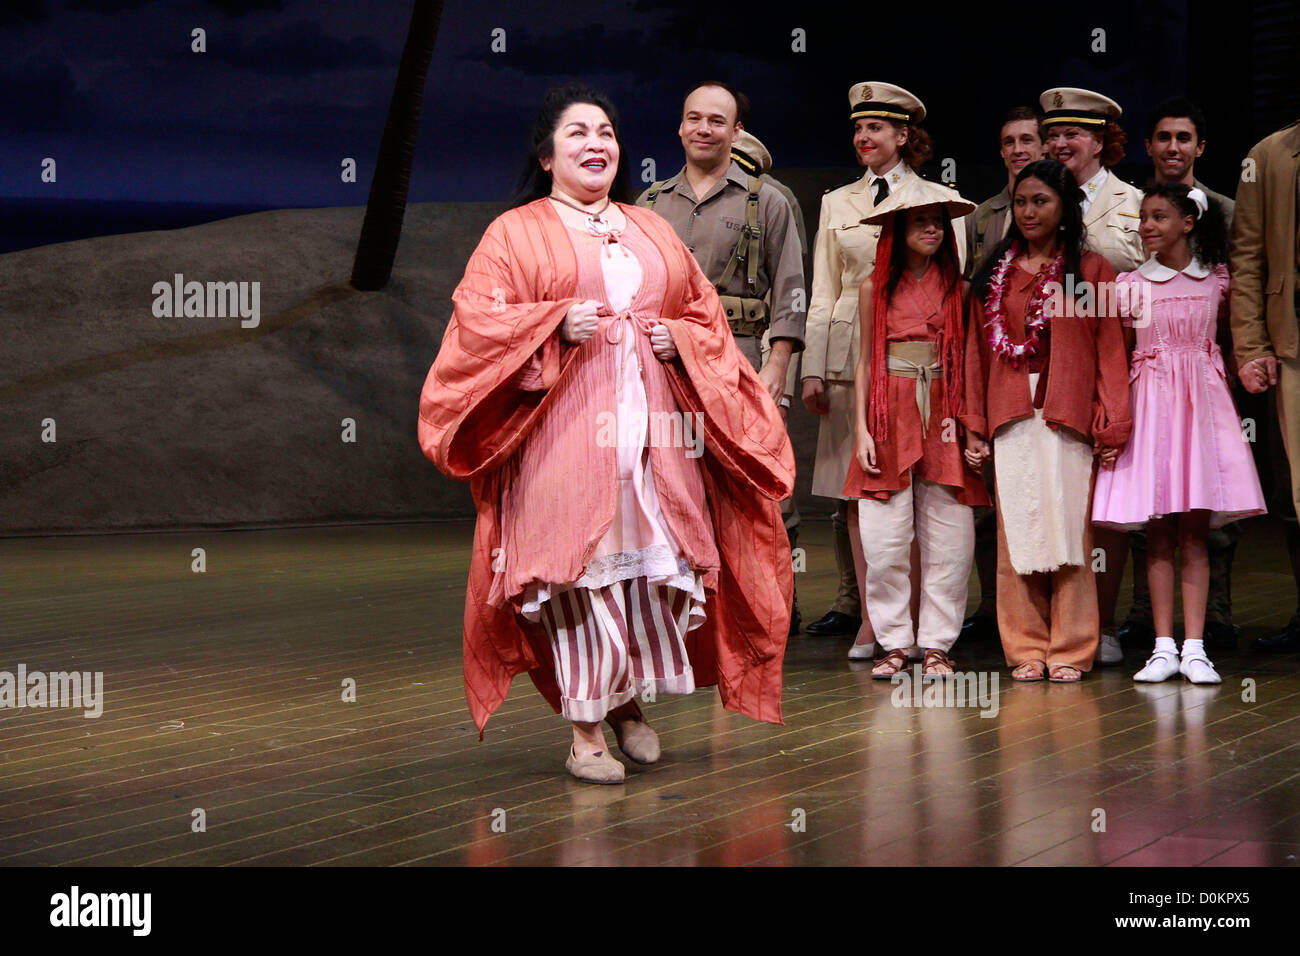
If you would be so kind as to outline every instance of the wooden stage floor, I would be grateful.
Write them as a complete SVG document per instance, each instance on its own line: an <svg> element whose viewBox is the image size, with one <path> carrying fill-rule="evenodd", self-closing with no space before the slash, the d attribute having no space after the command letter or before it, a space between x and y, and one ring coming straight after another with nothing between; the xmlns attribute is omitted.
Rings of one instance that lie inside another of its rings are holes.
<svg viewBox="0 0 1300 956"><path fill-rule="evenodd" d="M659 766L631 769L623 787L585 786L564 774L568 727L521 677L480 743L468 717L461 686L460 629L470 525L466 523L14 539L0 539L0 670L103 672L103 716L70 709L0 709L0 862L10 865L443 864L1294 865L1300 857L1300 656L1258 656L1245 649L1255 636L1286 623L1296 601L1277 525L1256 520L1240 545L1233 588L1243 650L1216 658L1225 683L1208 690L1175 682L1142 689L1131 680L1149 648L1130 648L1124 667L1093 672L1080 686L1014 685L993 646L956 647L960 666L1000 674L996 707L897 707L897 690L844 658L848 639L792 639L786 658L785 726L761 725L721 710L714 688L647 706L666 753ZM802 532L809 570L796 576L806 621L827 608L835 580L828 524L809 521ZM191 571L193 548L206 549L206 572ZM348 679L356 682L356 702L341 699ZM1254 681L1254 700L1242 700L1246 678ZM200 809L207 829L191 826Z"/></svg>

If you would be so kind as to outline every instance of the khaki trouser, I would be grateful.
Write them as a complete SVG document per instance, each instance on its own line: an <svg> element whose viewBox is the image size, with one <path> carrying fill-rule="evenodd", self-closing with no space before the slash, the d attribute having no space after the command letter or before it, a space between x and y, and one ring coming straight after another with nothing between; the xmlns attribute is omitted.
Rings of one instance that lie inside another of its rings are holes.
<svg viewBox="0 0 1300 956"><path fill-rule="evenodd" d="M1050 667L1057 664L1070 665L1084 672L1091 670L1099 639L1099 613L1095 580L1090 558L1093 547L1091 522L1086 522L1083 547L1086 564L1064 566L1052 572L1018 575L1010 563L1000 504L997 500L997 620L1007 664L1012 668L1030 660L1043 660ZM1089 511L1093 497L1089 490ZM1092 479L1095 485L1095 465Z"/></svg>
<svg viewBox="0 0 1300 956"><path fill-rule="evenodd" d="M831 607L832 611L855 617L861 617L862 608L848 526L848 501L841 499L836 502L836 507L832 517L833 542L839 581L836 596Z"/></svg>

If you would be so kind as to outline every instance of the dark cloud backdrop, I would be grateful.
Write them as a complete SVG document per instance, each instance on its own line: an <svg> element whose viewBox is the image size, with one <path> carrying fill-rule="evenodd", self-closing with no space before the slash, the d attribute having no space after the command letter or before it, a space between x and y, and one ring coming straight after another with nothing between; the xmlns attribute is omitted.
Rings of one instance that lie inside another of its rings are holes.
<svg viewBox="0 0 1300 956"><path fill-rule="evenodd" d="M754 127L783 167L843 168L846 177L854 173L845 115L847 86L863 79L885 79L911 88L927 102L939 156L958 159L959 182L983 187L998 170L993 142L1000 112L1054 84L1089 86L1111 94L1124 105L1136 170L1147 108L1166 95L1205 90L1228 75L1249 74L1250 6L1223 8L1214 33L1227 47L1211 73L1189 41L1187 4L1171 0L1023 6L890 4L888 23L872 24L869 5L802 1L748 15L743 6L684 2L549 0L527 3L448 1L430 73L411 193L412 200L499 199L507 193L518 169L531 114L548 84L576 78L608 89L624 116L626 146L636 167L649 156L665 176L682 162L675 134L682 90L695 78L724 77L745 89L754 101ZM338 3L303 0L49 0L4 6L0 18L0 196L34 199L100 199L282 207L363 204L409 18L408 2ZM1229 174L1254 137L1238 112L1231 123L1210 113L1220 125L1205 166ZM360 163L357 185L339 182L339 162L348 155ZM58 160L58 183L40 183L40 160L47 155ZM190 53L190 30L197 25L207 30L207 53ZM807 53L791 52L791 30L806 30ZM1107 53L1091 53L1092 30L1106 30ZM506 30L506 53L491 52L493 29Z"/></svg>

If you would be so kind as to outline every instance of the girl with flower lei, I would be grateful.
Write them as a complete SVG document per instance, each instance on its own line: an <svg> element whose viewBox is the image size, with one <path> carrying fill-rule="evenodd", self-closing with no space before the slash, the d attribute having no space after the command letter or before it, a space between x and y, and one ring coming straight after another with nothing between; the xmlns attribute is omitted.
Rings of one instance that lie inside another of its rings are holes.
<svg viewBox="0 0 1300 956"><path fill-rule="evenodd" d="M998 526L998 625L1013 680L1076 682L1092 667L1099 639L1098 600L1092 565L1091 497L1095 465L1111 468L1131 429L1125 336L1113 307L1114 270L1099 254L1086 252L1078 186L1068 168L1053 159L1025 165L1013 188L1013 220L1006 238L986 259L973 281L966 351L965 397L966 459L975 468L994 461ZM1093 291L1090 307L1074 309L1062 296L1065 289Z"/></svg>

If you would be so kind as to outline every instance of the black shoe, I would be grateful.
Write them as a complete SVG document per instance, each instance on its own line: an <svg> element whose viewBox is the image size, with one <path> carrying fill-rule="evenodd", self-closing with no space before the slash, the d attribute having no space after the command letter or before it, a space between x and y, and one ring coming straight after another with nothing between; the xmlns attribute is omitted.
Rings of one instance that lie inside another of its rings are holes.
<svg viewBox="0 0 1300 956"><path fill-rule="evenodd" d="M1293 620L1288 625L1278 632L1258 638L1254 643L1253 649L1260 652L1288 652L1300 650L1300 621Z"/></svg>
<svg viewBox="0 0 1300 956"><path fill-rule="evenodd" d="M1127 620L1119 627L1117 636L1122 646L1130 646L1142 648L1154 646L1156 635L1151 621Z"/></svg>
<svg viewBox="0 0 1300 956"><path fill-rule="evenodd" d="M992 615L977 613L965 619L962 623L958 639L968 642L1000 641L1000 633L997 626L996 620Z"/></svg>
<svg viewBox="0 0 1300 956"><path fill-rule="evenodd" d="M860 617L831 610L821 618L811 623L804 628L806 633L817 636L856 635L862 622Z"/></svg>
<svg viewBox="0 0 1300 956"><path fill-rule="evenodd" d="M1238 635L1238 629L1233 625L1223 622L1215 622L1207 621L1204 626L1204 646L1207 650L1220 651L1235 651Z"/></svg>

